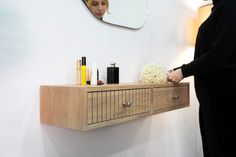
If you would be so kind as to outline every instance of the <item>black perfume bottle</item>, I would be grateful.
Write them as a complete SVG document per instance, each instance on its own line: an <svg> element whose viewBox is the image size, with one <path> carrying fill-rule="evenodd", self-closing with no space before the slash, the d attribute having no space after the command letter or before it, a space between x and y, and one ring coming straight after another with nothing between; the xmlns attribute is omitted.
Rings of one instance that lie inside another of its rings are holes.
<svg viewBox="0 0 236 157"><path fill-rule="evenodd" d="M110 84L118 84L119 82L119 67L115 67L116 63L112 63L111 66L112 67L107 67L107 83Z"/></svg>

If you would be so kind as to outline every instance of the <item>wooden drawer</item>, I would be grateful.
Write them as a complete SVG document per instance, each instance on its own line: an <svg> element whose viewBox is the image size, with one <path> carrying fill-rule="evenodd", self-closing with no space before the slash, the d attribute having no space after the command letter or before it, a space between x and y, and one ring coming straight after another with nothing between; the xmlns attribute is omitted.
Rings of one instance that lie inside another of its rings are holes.
<svg viewBox="0 0 236 157"><path fill-rule="evenodd" d="M189 106L189 86L177 86L179 87L174 87L158 88L154 88L153 91L153 112L155 113L172 110L175 109L187 106Z"/></svg>
<svg viewBox="0 0 236 157"><path fill-rule="evenodd" d="M151 112L151 89L149 88L145 88L141 89L137 89L119 90L97 91L94 91L88 92L87 99L88 100L87 105L87 123L88 125L95 124L112 120L121 119L127 117L129 117L146 113Z"/></svg>

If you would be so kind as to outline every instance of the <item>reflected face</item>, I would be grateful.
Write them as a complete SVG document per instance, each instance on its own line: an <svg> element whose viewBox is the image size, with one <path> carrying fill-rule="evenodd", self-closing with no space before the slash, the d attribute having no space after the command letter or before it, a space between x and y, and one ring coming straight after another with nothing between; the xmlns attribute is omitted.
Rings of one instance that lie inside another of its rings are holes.
<svg viewBox="0 0 236 157"><path fill-rule="evenodd" d="M108 1L106 0L88 0L88 5L90 9L96 17L100 19L104 17L103 16L108 8Z"/></svg>

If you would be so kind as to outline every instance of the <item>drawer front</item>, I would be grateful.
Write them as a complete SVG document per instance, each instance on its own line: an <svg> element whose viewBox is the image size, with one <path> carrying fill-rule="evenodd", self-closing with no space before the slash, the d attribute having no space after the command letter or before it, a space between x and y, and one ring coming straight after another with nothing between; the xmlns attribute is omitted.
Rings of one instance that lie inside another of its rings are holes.
<svg viewBox="0 0 236 157"><path fill-rule="evenodd" d="M102 91L96 91L88 92L87 98L88 102L87 103L87 123L88 125L93 124L104 122L117 119L138 115L145 113L151 112L151 89L145 88L143 89L116 90Z"/></svg>
<svg viewBox="0 0 236 157"><path fill-rule="evenodd" d="M158 88L154 88L153 91L153 112L157 112L166 111L178 108L189 105L189 87L187 86L179 86L181 87L176 87Z"/></svg>

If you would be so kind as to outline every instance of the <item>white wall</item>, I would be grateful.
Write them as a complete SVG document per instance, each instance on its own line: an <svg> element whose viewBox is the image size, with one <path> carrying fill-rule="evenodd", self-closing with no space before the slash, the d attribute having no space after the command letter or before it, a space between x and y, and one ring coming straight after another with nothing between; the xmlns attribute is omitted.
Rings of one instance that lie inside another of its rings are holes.
<svg viewBox="0 0 236 157"><path fill-rule="evenodd" d="M75 82L75 60L83 55L87 57L88 64L96 61L102 74L101 78L105 80L105 69L114 60L120 68L120 82L138 82L138 73L143 64L156 63L162 65L167 69L192 60L192 52L185 53L186 47L183 36L187 19L195 13L187 7L183 0L149 0L149 16L143 28L139 30L131 30L102 23L92 17L81 0L0 0L0 126L0 157L113 157L201 157L201 144L198 125L198 104L195 97L192 78L185 79L191 83L191 102L190 107L181 109L126 123L98 129L87 132L79 132L40 124L39 117L39 87L43 84L70 84Z"/></svg>

